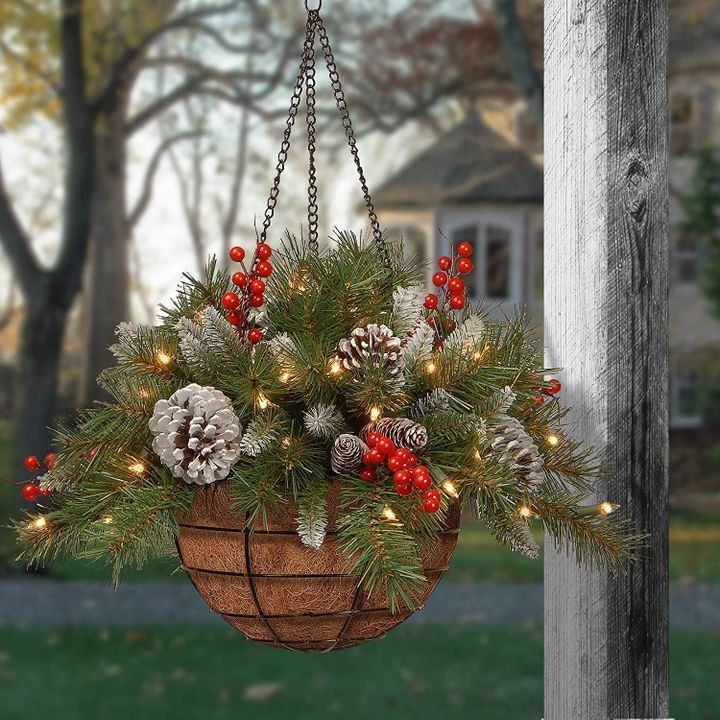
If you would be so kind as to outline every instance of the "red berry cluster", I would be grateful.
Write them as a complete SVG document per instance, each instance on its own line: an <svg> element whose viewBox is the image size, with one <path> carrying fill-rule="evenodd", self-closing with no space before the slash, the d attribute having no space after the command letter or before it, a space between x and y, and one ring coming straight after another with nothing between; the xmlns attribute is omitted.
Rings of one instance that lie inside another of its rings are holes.
<svg viewBox="0 0 720 720"><path fill-rule="evenodd" d="M24 499L29 502L34 502L39 496L46 497L52 493L48 490L42 489L37 485L32 482L28 482L23 485L21 492ZM23 462L25 469L29 472L37 472L40 468L40 462L37 456L32 455L26 457ZM55 466L57 454L52 452L46 455L44 459L44 463L46 470L52 470Z"/></svg>
<svg viewBox="0 0 720 720"><path fill-rule="evenodd" d="M259 308L265 303L264 295L266 286L263 278L268 278L274 269L269 261L272 253L270 246L264 243L260 243L256 246L250 272L244 264L245 250L239 246L232 247L229 253L230 259L241 265L242 271L235 272L232 276L232 282L238 290L226 292L222 298L222 305L228 311L226 316L228 321L237 328L239 334L244 335L247 329L247 340L254 345L260 342L263 338L263 332L258 328L246 328L248 314L251 308Z"/></svg>
<svg viewBox="0 0 720 720"><path fill-rule="evenodd" d="M464 308L466 301L466 287L464 281L458 276L470 273L473 268L473 263L470 257L473 251L472 245L467 242L460 242L451 257L443 256L438 261L439 271L434 274L432 279L433 285L444 290L444 301L454 310L460 310ZM425 298L424 305L427 309L436 310L441 302L436 294L430 293Z"/></svg>
<svg viewBox="0 0 720 720"><path fill-rule="evenodd" d="M410 495L414 489L421 493L423 509L429 513L437 512L440 508L440 494L438 490L432 487L432 480L429 469L425 466L418 464L418 457L406 448L397 448L391 440L377 431L373 431L368 434L366 441L370 449L363 457L363 465L359 475L360 479L366 482L374 482L377 477L377 467L385 465L389 471L393 473L396 493L404 497Z"/></svg>
<svg viewBox="0 0 720 720"><path fill-rule="evenodd" d="M553 378L548 382L547 386L542 387L538 387L533 388L539 392L533 403L533 407L538 407L544 403L546 397L551 397L558 394L562 388L561 384L558 380Z"/></svg>

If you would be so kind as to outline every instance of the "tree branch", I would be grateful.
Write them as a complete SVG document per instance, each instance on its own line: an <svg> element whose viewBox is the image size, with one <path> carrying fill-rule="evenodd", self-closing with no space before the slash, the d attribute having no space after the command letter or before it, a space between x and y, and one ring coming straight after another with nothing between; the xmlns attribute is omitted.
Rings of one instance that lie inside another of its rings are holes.
<svg viewBox="0 0 720 720"><path fill-rule="evenodd" d="M188 139L194 138L202 134L202 131L194 131L190 130L178 133L163 140L156 149L151 158L147 166L141 193L139 197L128 216L128 223L131 228L136 225L146 210L151 200L153 191L154 181L157 171L164 156L175 144Z"/></svg>

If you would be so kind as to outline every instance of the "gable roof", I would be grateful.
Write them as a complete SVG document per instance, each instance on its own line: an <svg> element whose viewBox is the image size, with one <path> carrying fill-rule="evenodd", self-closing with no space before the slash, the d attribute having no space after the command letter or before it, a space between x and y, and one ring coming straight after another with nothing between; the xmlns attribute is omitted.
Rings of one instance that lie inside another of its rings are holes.
<svg viewBox="0 0 720 720"><path fill-rule="evenodd" d="M480 202L543 202L543 171L525 151L511 144L487 126L476 113L471 113L465 120L440 137L438 141L410 162L381 186L374 198L378 208L409 208Z"/></svg>

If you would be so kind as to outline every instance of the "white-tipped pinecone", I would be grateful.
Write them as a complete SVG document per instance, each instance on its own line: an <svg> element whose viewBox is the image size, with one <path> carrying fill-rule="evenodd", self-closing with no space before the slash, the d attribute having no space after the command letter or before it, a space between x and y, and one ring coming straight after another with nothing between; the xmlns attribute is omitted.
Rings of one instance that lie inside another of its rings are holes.
<svg viewBox="0 0 720 720"><path fill-rule="evenodd" d="M362 464L363 455L370 449L359 437L348 433L343 433L337 437L331 450L331 468L334 473L345 475L352 475L359 471Z"/></svg>
<svg viewBox="0 0 720 720"><path fill-rule="evenodd" d="M174 393L168 400L160 400L156 404L148 426L155 437L152 446L163 464L171 470L173 475L190 484L204 485L226 478L240 455L239 445L242 429L228 397L214 388L192 384Z"/></svg>
<svg viewBox="0 0 720 720"><path fill-rule="evenodd" d="M424 448L428 440L427 429L422 425L409 418L397 417L388 417L379 419L376 423L370 423L363 428L362 436L366 437L369 432L375 430L391 440L396 446L416 452Z"/></svg>
<svg viewBox="0 0 720 720"><path fill-rule="evenodd" d="M365 328L360 327L353 330L350 337L340 340L337 347L337 355L345 370L359 370L367 360L371 360L375 366L386 370L391 378L400 376L404 367L404 361L401 338L395 336L392 330L384 325L370 324Z"/></svg>
<svg viewBox="0 0 720 720"><path fill-rule="evenodd" d="M513 470L523 477L528 484L533 485L540 483L544 478L543 468L544 460L538 448L519 420L502 414L489 430L492 435L491 447L494 451L499 454L502 461L511 462Z"/></svg>

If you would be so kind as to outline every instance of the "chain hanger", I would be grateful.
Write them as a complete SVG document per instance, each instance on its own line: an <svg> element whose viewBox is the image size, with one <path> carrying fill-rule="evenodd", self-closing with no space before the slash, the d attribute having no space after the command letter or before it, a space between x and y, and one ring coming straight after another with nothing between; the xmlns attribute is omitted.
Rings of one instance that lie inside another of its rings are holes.
<svg viewBox="0 0 720 720"><path fill-rule="evenodd" d="M311 0L305 0L304 4L308 13L305 38L298 74L296 78L276 166L276 172L267 203L259 242L267 242L267 234L273 218L279 194L280 181L287 161L292 131L305 87L307 139L309 161L308 180L308 245L313 252L318 253L318 231L317 176L315 162L316 101L315 96L316 79L315 56L315 38L317 33L326 64L332 90L351 154L356 167L372 230L375 245L385 266L389 266L389 257L362 166L348 106L326 30L319 13L323 0L317 0L317 7L310 8Z"/></svg>

